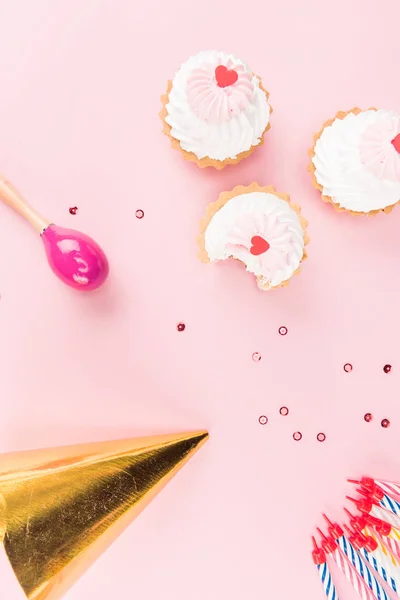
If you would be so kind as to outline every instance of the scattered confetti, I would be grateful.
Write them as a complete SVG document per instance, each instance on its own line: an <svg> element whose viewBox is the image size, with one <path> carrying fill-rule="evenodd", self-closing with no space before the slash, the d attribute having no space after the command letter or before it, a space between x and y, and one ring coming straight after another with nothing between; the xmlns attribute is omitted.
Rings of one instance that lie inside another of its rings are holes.
<svg viewBox="0 0 400 600"><path fill-rule="evenodd" d="M254 352L252 355L252 360L255 362L257 362L261 360L261 354L258 352Z"/></svg>
<svg viewBox="0 0 400 600"><path fill-rule="evenodd" d="M367 422L371 422L373 418L373 415L370 413L366 413L364 416L364 420Z"/></svg>
<svg viewBox="0 0 400 600"><path fill-rule="evenodd" d="M136 218L141 219L144 217L144 211L140 209L136 210L135 214Z"/></svg>
<svg viewBox="0 0 400 600"><path fill-rule="evenodd" d="M326 436L323 432L317 434L317 440L320 442L324 442L326 440Z"/></svg>
<svg viewBox="0 0 400 600"><path fill-rule="evenodd" d="M76 215L78 211L78 207L74 206L76 207L70 207L69 209L69 213L72 215Z"/></svg>
<svg viewBox="0 0 400 600"><path fill-rule="evenodd" d="M381 422L381 426L384 428L388 428L390 425L390 421L387 419L383 419Z"/></svg>
<svg viewBox="0 0 400 600"><path fill-rule="evenodd" d="M287 416L289 413L289 409L286 407L284 406L280 408L279 413L283 416Z"/></svg>
<svg viewBox="0 0 400 600"><path fill-rule="evenodd" d="M263 415L259 417L259 423L262 425L264 425L268 423L268 418L264 415Z"/></svg>
<svg viewBox="0 0 400 600"><path fill-rule="evenodd" d="M350 363L346 363L343 368L346 373L347 371L347 373L352 371L353 367Z"/></svg>
<svg viewBox="0 0 400 600"><path fill-rule="evenodd" d="M184 331L186 326L185 325L184 323L180 322L177 326L177 330L180 332Z"/></svg>
<svg viewBox="0 0 400 600"><path fill-rule="evenodd" d="M279 331L279 334L283 336L287 334L288 330L287 327L283 326L281 326L278 331Z"/></svg>
<svg viewBox="0 0 400 600"><path fill-rule="evenodd" d="M390 364L386 364L383 368L383 371L386 373L390 373L392 369L392 366Z"/></svg>
<svg viewBox="0 0 400 600"><path fill-rule="evenodd" d="M300 441L302 439L302 435L301 432L295 432L293 435L293 439L296 441Z"/></svg>

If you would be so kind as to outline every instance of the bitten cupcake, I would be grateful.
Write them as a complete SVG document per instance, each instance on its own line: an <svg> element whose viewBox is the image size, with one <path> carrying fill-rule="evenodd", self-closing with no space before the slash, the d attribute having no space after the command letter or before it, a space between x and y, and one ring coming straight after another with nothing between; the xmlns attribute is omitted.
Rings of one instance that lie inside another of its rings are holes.
<svg viewBox="0 0 400 600"><path fill-rule="evenodd" d="M258 287L262 290L268 290L286 285L292 276L298 273L301 262L306 258L305 246L309 241L306 231L308 223L300 214L300 207L290 203L289 195L278 193L272 186L262 187L255 183L247 187L238 186L233 191L222 193L217 201L208 206L206 216L201 225L200 248L200 259L205 263L222 261L233 257L244 264L247 271L255 275Z"/></svg>
<svg viewBox="0 0 400 600"><path fill-rule="evenodd" d="M229 164L235 164L252 153L263 141L264 134L270 126L270 115L272 110L268 101L269 94L262 86L260 78L253 74L244 62L232 55L217 51L204 51L191 58L180 67L173 80L169 82L166 94L162 96L163 108L160 114L164 124L164 131L170 138L173 147L179 149L186 160L194 161L201 167L211 166L220 169Z"/></svg>
<svg viewBox="0 0 400 600"><path fill-rule="evenodd" d="M347 112L338 112L335 118L325 123L322 129L314 138L314 146L310 151L311 162L308 168L313 177L314 186L321 191L323 200L331 203L340 211L344 210L354 214L371 215L381 211L390 212L400 200L400 115L392 111L374 109L362 110L355 108Z"/></svg>

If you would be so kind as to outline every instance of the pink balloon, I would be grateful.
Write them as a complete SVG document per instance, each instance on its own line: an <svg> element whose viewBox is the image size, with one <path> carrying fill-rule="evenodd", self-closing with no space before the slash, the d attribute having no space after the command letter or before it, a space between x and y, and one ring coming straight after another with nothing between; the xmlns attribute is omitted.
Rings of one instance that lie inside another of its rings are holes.
<svg viewBox="0 0 400 600"><path fill-rule="evenodd" d="M109 266L107 258L100 246L90 237L82 233L52 224L43 231L42 238L49 264L54 273L66 284L77 290L90 291L99 287L106 281L109 271Z"/></svg>

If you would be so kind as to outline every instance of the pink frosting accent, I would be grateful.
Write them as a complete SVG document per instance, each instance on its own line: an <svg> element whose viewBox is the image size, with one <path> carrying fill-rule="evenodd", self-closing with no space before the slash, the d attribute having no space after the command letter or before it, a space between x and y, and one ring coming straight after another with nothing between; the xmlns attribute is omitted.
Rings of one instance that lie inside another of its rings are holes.
<svg viewBox="0 0 400 600"><path fill-rule="evenodd" d="M254 86L252 80L252 74L245 71L244 65L236 65L236 67L230 59L225 64L222 60L217 63L207 63L200 67L195 69L188 78L186 91L189 105L195 114L202 120L214 123L218 123L225 122L236 116L250 105L251 100L254 90ZM224 87L219 87L215 75L215 69L222 64L229 70L233 70L237 72L238 78L236 82L231 85Z"/></svg>
<svg viewBox="0 0 400 600"><path fill-rule="evenodd" d="M400 182L400 156L392 142L400 132L400 119L397 115L380 117L376 122L369 125L362 136L361 140L360 153L361 161L368 170L378 178L395 182Z"/></svg>
<svg viewBox="0 0 400 600"><path fill-rule="evenodd" d="M245 214L238 218L234 226L228 235L228 242L227 247L232 249L237 257L247 264L251 264L251 271L255 271L262 274L266 279L272 279L277 272L283 269L290 264L290 258L292 255L293 245L293 238L287 224L276 219L276 215L269 217L264 214L258 214ZM251 239L255 236L260 236L269 243L269 250L255 257L251 252L252 243Z"/></svg>

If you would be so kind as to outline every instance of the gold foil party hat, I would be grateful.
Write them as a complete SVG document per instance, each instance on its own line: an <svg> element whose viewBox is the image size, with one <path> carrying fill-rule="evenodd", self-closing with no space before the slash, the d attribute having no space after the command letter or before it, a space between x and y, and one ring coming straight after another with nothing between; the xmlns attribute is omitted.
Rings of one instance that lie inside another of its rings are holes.
<svg viewBox="0 0 400 600"><path fill-rule="evenodd" d="M203 443L209 438L207 432L196 432L81 445L0 455L0 530L1 540L15 574L29 600L58 600L80 576L114 540Z"/></svg>

